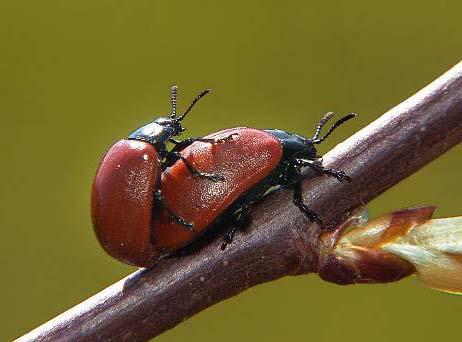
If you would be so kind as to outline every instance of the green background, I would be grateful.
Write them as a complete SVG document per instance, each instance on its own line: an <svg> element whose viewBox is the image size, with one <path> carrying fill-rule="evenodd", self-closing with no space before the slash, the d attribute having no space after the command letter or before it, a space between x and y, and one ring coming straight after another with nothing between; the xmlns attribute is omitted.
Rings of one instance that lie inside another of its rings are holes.
<svg viewBox="0 0 462 342"><path fill-rule="evenodd" d="M461 21L462 3L458 1L310 1L103 1L99 0L59 1L2 1L0 5L0 98L2 166L0 170L1 285L0 340L11 339L42 323L133 271L104 254L94 237L89 216L89 196L92 179L100 158L108 146L138 126L169 110L168 87L173 83L179 84L179 106L183 109L202 88L211 87L215 91L196 108L187 121L188 135L202 135L225 127L246 126L283 129L309 135L321 114L330 110L342 113L353 111L361 115L340 129L320 150L326 151L431 81L456 63L462 55ZM259 286L208 309L161 336L158 341L337 341L446 341L460 338L460 298L426 289L414 278L390 285L342 287L323 282L314 275L287 278ZM369 204L372 216L403 207L419 204L436 204L440 217L460 215L460 148L456 148Z"/></svg>

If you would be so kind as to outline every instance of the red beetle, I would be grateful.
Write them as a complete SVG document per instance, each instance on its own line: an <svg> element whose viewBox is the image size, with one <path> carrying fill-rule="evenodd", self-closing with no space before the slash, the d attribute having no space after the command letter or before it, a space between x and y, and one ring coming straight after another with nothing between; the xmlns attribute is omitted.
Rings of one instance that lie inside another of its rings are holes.
<svg viewBox="0 0 462 342"><path fill-rule="evenodd" d="M176 103L177 87L172 85L171 92L172 113L167 117L162 117L136 130L129 135L128 139L120 140L109 149L102 160L94 180L91 200L92 204L92 219L96 235L99 241L108 254L128 264L144 265L146 260L154 260L159 252L151 244L152 211L155 206L155 201L161 201L162 194L159 187L161 171L181 160L191 175L214 182L223 181L223 177L215 173L207 173L199 171L179 154L182 149L196 141L211 144L227 141L229 137L222 140L203 138L191 138L180 141L172 139L184 132L181 122L198 100L208 93L208 89L202 92L182 115L176 117ZM167 209L170 216L185 227L191 229L192 225L172 211ZM169 142L175 145L171 150L167 150L166 145Z"/></svg>
<svg viewBox="0 0 462 342"><path fill-rule="evenodd" d="M262 198L272 186L281 185L294 190L294 203L312 220L320 222L318 216L303 203L301 188L301 168L308 165L319 173L335 177L342 181L350 179L344 172L324 168L319 161L314 145L320 143L339 125L355 115L351 114L336 122L323 137L319 137L322 127L333 114L329 112L320 122L313 138L309 139L279 130L260 130L248 128L238 128L225 130L209 135L207 139L221 140L233 137L231 141L217 145L195 142L180 153L191 165L206 172L218 173L224 177L224 182L211 182L206 179L194 177L190 173L186 164L177 163L166 169L161 178L161 186L164 198L163 205L194 225L194 230L186 229L183 223L171 219L168 210L162 209L162 205L154 205L154 217L149 232L142 231L143 235L140 239L143 249L142 253L133 250L131 263L141 266L152 266L162 257L173 253L186 246L218 221L227 221L231 227L224 237L223 249L232 241L235 231L248 221L252 204Z"/></svg>

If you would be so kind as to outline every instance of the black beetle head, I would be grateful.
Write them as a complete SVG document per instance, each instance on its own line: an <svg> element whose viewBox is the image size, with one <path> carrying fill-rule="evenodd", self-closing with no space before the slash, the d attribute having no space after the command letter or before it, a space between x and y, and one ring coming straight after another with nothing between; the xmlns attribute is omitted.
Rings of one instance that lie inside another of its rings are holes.
<svg viewBox="0 0 462 342"><path fill-rule="evenodd" d="M152 122L137 129L129 135L129 139L133 139L146 141L156 146L162 146L166 144L171 137L181 135L186 129L182 127L182 121L198 101L211 90L207 89L201 92L193 101L184 113L178 117L176 113L177 86L173 85L170 92L171 108L171 114L166 117L161 117Z"/></svg>
<svg viewBox="0 0 462 342"><path fill-rule="evenodd" d="M181 122L199 100L212 90L208 88L203 91L195 98L187 109L182 115L178 116L177 117L176 112L177 86L173 85L171 88L170 96L172 109L169 118L165 118L165 124L161 125L171 125L175 132L176 133L172 135L179 135L187 129L182 127Z"/></svg>

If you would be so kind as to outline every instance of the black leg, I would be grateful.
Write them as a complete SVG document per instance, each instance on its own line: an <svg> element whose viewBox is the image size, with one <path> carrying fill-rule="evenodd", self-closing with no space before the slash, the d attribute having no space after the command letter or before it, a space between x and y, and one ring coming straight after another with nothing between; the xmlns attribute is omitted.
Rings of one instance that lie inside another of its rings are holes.
<svg viewBox="0 0 462 342"><path fill-rule="evenodd" d="M243 230L248 224L251 218L250 213L251 208L250 204L248 204L243 206L239 212L237 213L236 217L233 221L232 225L226 232L223 237L223 242L221 246L221 250L225 250L228 244L232 243L235 234L237 230Z"/></svg>
<svg viewBox="0 0 462 342"><path fill-rule="evenodd" d="M234 136L238 135L237 133L233 133L226 137L218 139L204 138L188 138L184 140L180 141L173 139L168 140L175 145L172 149L171 152L178 152L182 150L193 143L194 142L199 141L197 142L202 142L214 144L223 143L232 140Z"/></svg>
<svg viewBox="0 0 462 342"><path fill-rule="evenodd" d="M232 243L235 233L239 228L236 226L232 226L232 227L228 229L225 233L223 237L223 242L221 246L221 250L225 250L228 244Z"/></svg>
<svg viewBox="0 0 462 342"><path fill-rule="evenodd" d="M183 218L175 213L166 206L164 200L161 190L160 191L159 189L155 191L154 196L156 204L160 206L158 207L163 207L168 213L170 218L178 223L187 229L191 231L194 231L194 224L191 223L187 221Z"/></svg>
<svg viewBox="0 0 462 342"><path fill-rule="evenodd" d="M351 178L344 172L330 169L323 169L323 173L327 175L335 178L340 181L344 181L351 182Z"/></svg>
<svg viewBox="0 0 462 342"><path fill-rule="evenodd" d="M166 206L166 209L168 212L170 218L178 223L187 229L191 231L194 231L194 224L190 223L180 216L176 214L168 208Z"/></svg>
<svg viewBox="0 0 462 342"><path fill-rule="evenodd" d="M324 168L320 163L315 160L299 159L296 160L297 165L302 166L307 166L311 168L315 171L316 171L318 175L327 175L335 178L340 181L346 181L351 182L351 178L344 172L331 169Z"/></svg>
<svg viewBox="0 0 462 342"><path fill-rule="evenodd" d="M203 178L208 179L214 182L224 182L225 178L221 175L216 173L210 173L202 172L198 170L187 161L184 157L180 155L179 158L180 159L184 162L190 173L194 176L200 177Z"/></svg>
<svg viewBox="0 0 462 342"><path fill-rule="evenodd" d="M298 172L298 176L296 181L294 185L293 201L296 206L303 212L310 221L313 221L321 225L323 223L322 222L318 215L314 211L310 209L304 204L302 194L302 178L301 173Z"/></svg>
<svg viewBox="0 0 462 342"><path fill-rule="evenodd" d="M191 174L194 176L205 178L215 182L222 182L226 180L222 175L215 173L208 173L197 170L194 166L189 163L187 159L182 156L179 152L168 152L166 159L162 166L163 170L175 164L178 160L182 160L185 164Z"/></svg>

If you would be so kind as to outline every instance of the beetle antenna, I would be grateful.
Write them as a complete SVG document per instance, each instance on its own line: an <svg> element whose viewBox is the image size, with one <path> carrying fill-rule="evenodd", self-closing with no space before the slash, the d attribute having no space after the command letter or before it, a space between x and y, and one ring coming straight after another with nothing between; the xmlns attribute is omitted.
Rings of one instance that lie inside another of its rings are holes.
<svg viewBox="0 0 462 342"><path fill-rule="evenodd" d="M176 117L176 110L177 92L177 88L179 88L175 85L172 85L171 88L170 92L171 110L171 114L170 116L172 119Z"/></svg>
<svg viewBox="0 0 462 342"><path fill-rule="evenodd" d="M192 101L192 102L186 111L180 116L179 116L177 120L180 121L184 119L184 118L198 101L212 90L208 88L204 90Z"/></svg>
<svg viewBox="0 0 462 342"><path fill-rule="evenodd" d="M316 129L314 136L310 139L312 140L316 140L320 137L319 136L322 129L329 120L333 117L335 113L333 112L327 112L322 118L319 122Z"/></svg>
<svg viewBox="0 0 462 342"><path fill-rule="evenodd" d="M337 121L333 124L329 130L323 137L315 139L312 139L312 143L314 144L318 144L325 140L334 130L347 121L357 116L356 115L355 113L350 113Z"/></svg>

